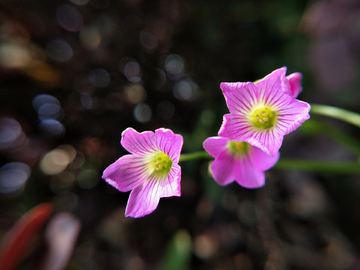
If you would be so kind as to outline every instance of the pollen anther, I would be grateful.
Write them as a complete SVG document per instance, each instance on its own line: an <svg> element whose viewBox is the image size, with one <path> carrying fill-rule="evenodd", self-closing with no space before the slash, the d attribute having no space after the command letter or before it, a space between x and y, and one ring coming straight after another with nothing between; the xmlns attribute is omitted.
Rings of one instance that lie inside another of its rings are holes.
<svg viewBox="0 0 360 270"><path fill-rule="evenodd" d="M244 142L229 141L227 145L228 148L231 153L235 156L242 156L247 154L249 150L249 146L250 146L248 143Z"/></svg>
<svg viewBox="0 0 360 270"><path fill-rule="evenodd" d="M268 107L261 107L257 109L256 109L252 112L250 116L251 122L253 126L259 129L266 129L271 128L276 124L276 120L277 120L276 114L273 110Z"/></svg>
<svg viewBox="0 0 360 270"><path fill-rule="evenodd" d="M168 175L172 166L172 162L169 156L162 152L157 152L152 158L150 164L150 170L152 171L152 175L154 175L158 177L159 178L163 178Z"/></svg>

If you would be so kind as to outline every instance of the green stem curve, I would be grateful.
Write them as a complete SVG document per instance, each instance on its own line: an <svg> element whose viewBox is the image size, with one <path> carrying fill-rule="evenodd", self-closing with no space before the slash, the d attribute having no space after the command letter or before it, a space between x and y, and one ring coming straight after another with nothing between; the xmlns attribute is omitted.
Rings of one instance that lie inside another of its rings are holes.
<svg viewBox="0 0 360 270"><path fill-rule="evenodd" d="M273 168L279 169L292 170L296 170L316 172L329 173L360 173L360 163L355 161L321 161L301 160L297 160L281 159ZM201 151L188 154L182 154L180 158L180 162L184 161L188 161L198 159L212 159L213 157L205 151Z"/></svg>
<svg viewBox="0 0 360 270"><path fill-rule="evenodd" d="M279 161L273 168L279 169L294 170L298 170L315 172L338 173L356 173L360 172L360 163L355 161L322 161L300 160L288 160L284 159Z"/></svg>
<svg viewBox="0 0 360 270"><path fill-rule="evenodd" d="M357 113L343 109L335 107L324 105L315 104L311 104L311 108L310 113L312 114L316 114L330 117L338 119L347 122L356 126L360 128L360 115Z"/></svg>
<svg viewBox="0 0 360 270"><path fill-rule="evenodd" d="M213 158L210 154L205 151L198 151L200 152L196 152L187 154L181 154L180 158L180 162L185 161L187 161L197 159L206 158L204 159L209 159Z"/></svg>

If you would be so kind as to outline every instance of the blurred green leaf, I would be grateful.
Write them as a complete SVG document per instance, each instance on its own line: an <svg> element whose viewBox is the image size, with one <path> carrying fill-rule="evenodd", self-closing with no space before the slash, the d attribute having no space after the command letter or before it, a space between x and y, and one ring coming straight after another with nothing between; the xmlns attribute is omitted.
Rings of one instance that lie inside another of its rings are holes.
<svg viewBox="0 0 360 270"><path fill-rule="evenodd" d="M184 270L189 269L190 260L191 256L192 248L192 242L190 234L186 230L182 229L176 232L176 233L170 242L165 252L165 255L161 263L160 270Z"/></svg>

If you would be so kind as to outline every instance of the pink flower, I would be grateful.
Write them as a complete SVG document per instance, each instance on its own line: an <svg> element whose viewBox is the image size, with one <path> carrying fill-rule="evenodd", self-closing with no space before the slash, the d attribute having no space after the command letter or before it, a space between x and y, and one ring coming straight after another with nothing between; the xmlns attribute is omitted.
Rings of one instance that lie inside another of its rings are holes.
<svg viewBox="0 0 360 270"><path fill-rule="evenodd" d="M203 146L208 153L215 158L211 165L211 169L214 180L220 185L225 186L235 181L240 185L246 188L257 188L262 187L265 183L265 176L264 171L275 165L279 158L279 151L273 156L267 154L260 149L245 142L241 142L229 141L228 139L221 137L209 137L204 141Z"/></svg>
<svg viewBox="0 0 360 270"><path fill-rule="evenodd" d="M298 100L292 97L289 81L285 76L286 68L281 68L274 71L261 80L255 83L249 82L225 83L221 83L220 87L223 91L230 114L224 115L222 125L218 133L219 136L227 138L232 141L246 142L262 150L271 155L276 155L282 143L284 135L288 134L296 129L306 120L310 117L309 112L311 106L307 103Z"/></svg>
<svg viewBox="0 0 360 270"><path fill-rule="evenodd" d="M183 143L183 139L181 135L175 134L169 129L161 128L154 131L156 132L147 131L139 133L132 128L127 128L122 134L121 144L130 154L123 156L104 170L102 178L107 182L122 192L126 192L132 190L129 197L125 212L125 216L137 218L152 213L157 207L161 197L181 196L181 188L180 184L181 178L181 169L178 164L181 150Z"/></svg>

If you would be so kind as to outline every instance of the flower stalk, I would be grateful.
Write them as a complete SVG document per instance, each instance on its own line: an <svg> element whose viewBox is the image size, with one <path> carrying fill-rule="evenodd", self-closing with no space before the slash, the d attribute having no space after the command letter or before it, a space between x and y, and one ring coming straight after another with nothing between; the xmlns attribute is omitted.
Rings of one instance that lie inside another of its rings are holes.
<svg viewBox="0 0 360 270"><path fill-rule="evenodd" d="M304 160L284 159L280 159L273 168L276 169L292 170L309 171L313 172L334 173L344 173L348 174L360 172L360 162L352 161L347 162L341 161L324 161ZM180 161L189 161L199 159L214 159L211 155L204 151L200 151L195 153L185 154L181 154Z"/></svg>
<svg viewBox="0 0 360 270"><path fill-rule="evenodd" d="M360 128L360 115L354 112L339 108L331 106L315 104L311 104L311 108L310 113L320 115L326 116L338 119L343 121L354 125Z"/></svg>
<svg viewBox="0 0 360 270"><path fill-rule="evenodd" d="M193 160L205 158L203 159L211 159L213 158L210 154L205 151L199 151L197 152L185 154L181 154L180 158L180 162Z"/></svg>

